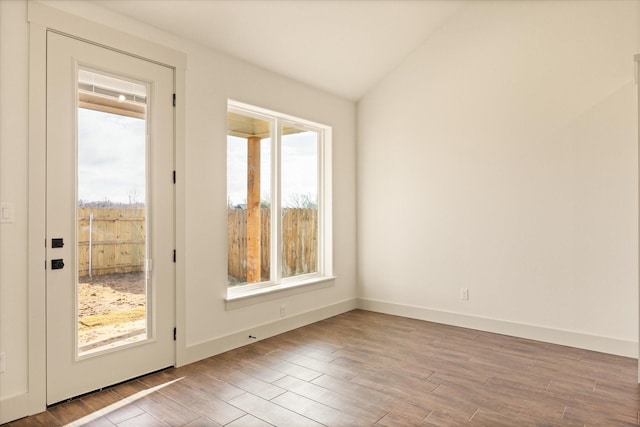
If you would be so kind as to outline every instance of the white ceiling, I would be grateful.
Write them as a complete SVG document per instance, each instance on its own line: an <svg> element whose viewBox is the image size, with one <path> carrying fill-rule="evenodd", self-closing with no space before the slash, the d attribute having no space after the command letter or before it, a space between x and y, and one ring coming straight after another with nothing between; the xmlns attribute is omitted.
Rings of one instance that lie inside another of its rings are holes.
<svg viewBox="0 0 640 427"><path fill-rule="evenodd" d="M411 52L423 43L435 29L463 6L464 1L344 0L340 1L294 0L93 0L96 4L122 14L272 71L352 100L358 100L376 83L392 70Z"/></svg>

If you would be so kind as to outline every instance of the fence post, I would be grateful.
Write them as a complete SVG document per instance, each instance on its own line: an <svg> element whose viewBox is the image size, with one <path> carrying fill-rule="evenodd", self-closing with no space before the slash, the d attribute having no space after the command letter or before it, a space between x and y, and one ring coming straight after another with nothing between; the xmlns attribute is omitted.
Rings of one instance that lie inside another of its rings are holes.
<svg viewBox="0 0 640 427"><path fill-rule="evenodd" d="M89 252L88 258L89 277L92 277L92 230L93 216L93 212L91 212L89 218L89 248L88 252Z"/></svg>

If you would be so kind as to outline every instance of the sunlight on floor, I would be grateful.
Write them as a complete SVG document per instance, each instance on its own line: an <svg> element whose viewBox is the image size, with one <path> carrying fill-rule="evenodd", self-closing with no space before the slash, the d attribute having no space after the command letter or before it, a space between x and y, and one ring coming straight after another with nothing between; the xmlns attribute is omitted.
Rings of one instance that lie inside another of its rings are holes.
<svg viewBox="0 0 640 427"><path fill-rule="evenodd" d="M182 380L184 378L179 378L172 381L141 391L99 410L87 415L84 417L66 425L65 427L83 426L104 416L112 412L136 401L161 389Z"/></svg>

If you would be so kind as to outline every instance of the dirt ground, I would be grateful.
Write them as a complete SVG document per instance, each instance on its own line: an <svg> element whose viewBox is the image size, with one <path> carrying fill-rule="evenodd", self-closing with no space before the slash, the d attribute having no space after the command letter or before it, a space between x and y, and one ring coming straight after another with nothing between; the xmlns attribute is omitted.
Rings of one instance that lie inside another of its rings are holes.
<svg viewBox="0 0 640 427"><path fill-rule="evenodd" d="M79 327L78 339L81 352L112 347L120 343L134 342L146 336L144 309L146 301L145 282L144 272L134 272L103 275L90 277L86 276L79 279L78 292Z"/></svg>
<svg viewBox="0 0 640 427"><path fill-rule="evenodd" d="M145 290L144 272L135 272L131 273L121 273L104 275L89 277L90 276L81 277L79 281L78 301L79 305L79 317L108 313L113 311L144 306L146 297Z"/></svg>

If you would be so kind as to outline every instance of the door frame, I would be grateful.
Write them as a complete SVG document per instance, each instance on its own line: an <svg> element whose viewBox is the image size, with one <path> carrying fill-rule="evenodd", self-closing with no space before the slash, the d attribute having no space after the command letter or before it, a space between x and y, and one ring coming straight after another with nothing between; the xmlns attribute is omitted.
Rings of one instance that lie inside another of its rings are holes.
<svg viewBox="0 0 640 427"><path fill-rule="evenodd" d="M638 119L638 124L637 122L639 139L637 143L640 148L640 53L635 55L634 56L634 68L635 66L634 74L636 89L638 96L636 102L637 108L636 112L636 116ZM638 359L638 368L637 373L638 377L637 381L640 385L640 356ZM639 331L638 351L639 357L640 355L640 333ZM640 150L639 148L638 155L637 164L640 165ZM640 239L638 243L639 255L640 253ZM639 230L640 228L640 214L638 220ZM640 323L640 317L635 320ZM640 200L640 188L639 190L639 202ZM640 279L640 269L638 272ZM640 298L638 301L640 307ZM639 178L639 183L640 181L640 175ZM640 283L637 284L640 286ZM640 268L640 262L639 265Z"/></svg>
<svg viewBox="0 0 640 427"><path fill-rule="evenodd" d="M69 14L60 10L35 1L28 1L29 36L29 143L28 277L28 383L27 400L17 409L23 417L46 410L46 288L45 251L46 229L46 53L46 33L52 31L175 69L175 89L177 101L174 111L174 168L177 178L175 186L175 237L176 245L175 318L177 333L174 358L176 366L181 366L185 358L185 271L184 267L185 227L185 146L184 142L185 126L185 104L184 99L185 87L186 57L184 53L157 44L113 28Z"/></svg>

